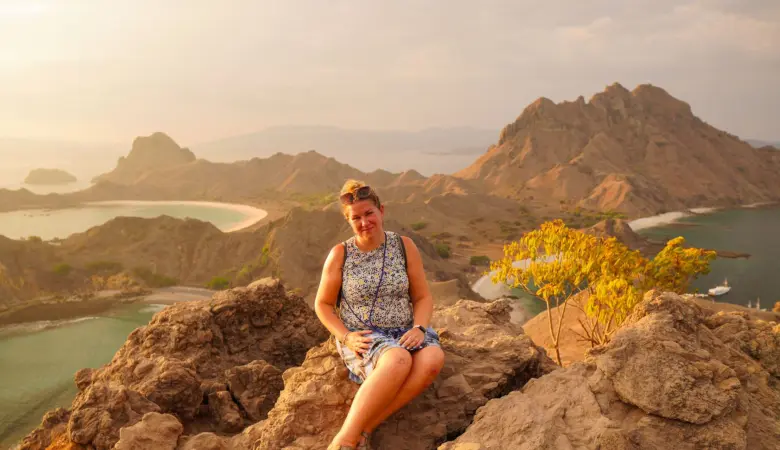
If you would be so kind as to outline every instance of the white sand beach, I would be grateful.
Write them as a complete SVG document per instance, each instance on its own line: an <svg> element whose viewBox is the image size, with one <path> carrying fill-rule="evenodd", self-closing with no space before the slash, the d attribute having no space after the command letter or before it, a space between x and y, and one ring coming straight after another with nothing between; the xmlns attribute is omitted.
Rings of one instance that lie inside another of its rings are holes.
<svg viewBox="0 0 780 450"><path fill-rule="evenodd" d="M208 207L231 210L245 214L248 218L223 231L227 232L234 232L251 226L263 219L268 215L267 211L251 206L243 204L201 201L152 201L130 200L113 200L111 201L105 201L87 202L86 205L103 206L136 206L159 205L187 205Z"/></svg>

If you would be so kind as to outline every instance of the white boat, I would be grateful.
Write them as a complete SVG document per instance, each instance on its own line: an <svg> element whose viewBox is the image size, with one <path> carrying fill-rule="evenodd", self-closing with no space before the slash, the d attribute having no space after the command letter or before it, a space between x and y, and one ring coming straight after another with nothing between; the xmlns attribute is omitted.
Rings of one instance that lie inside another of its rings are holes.
<svg viewBox="0 0 780 450"><path fill-rule="evenodd" d="M727 278L722 285L718 286L715 287L708 290L709 295L716 296L722 295L730 291L731 287L728 284Z"/></svg>

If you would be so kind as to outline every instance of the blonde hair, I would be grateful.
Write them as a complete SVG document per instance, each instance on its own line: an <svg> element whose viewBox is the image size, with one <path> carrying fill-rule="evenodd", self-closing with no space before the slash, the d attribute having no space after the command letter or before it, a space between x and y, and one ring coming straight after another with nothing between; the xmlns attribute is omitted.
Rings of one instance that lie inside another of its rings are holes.
<svg viewBox="0 0 780 450"><path fill-rule="evenodd" d="M340 191L340 195L347 193L351 193L355 194L357 190L367 185L363 181L352 179L348 179L344 184ZM378 209L381 205L380 199L372 187L371 192L367 199L372 201ZM347 211L348 204L341 203L342 213L346 215Z"/></svg>

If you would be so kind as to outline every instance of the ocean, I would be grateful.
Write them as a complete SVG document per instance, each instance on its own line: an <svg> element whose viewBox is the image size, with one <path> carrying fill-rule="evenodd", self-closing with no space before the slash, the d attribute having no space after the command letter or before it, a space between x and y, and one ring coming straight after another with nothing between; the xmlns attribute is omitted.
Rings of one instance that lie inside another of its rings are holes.
<svg viewBox="0 0 780 450"><path fill-rule="evenodd" d="M162 309L162 305L135 304L121 306L103 314L62 321L45 321L0 327L0 363L3 381L0 385L0 448L10 448L40 423L44 413L57 407L69 407L77 391L73 376L79 369L86 367L97 368L110 361L132 331L150 321L154 313Z"/></svg>
<svg viewBox="0 0 780 450"><path fill-rule="evenodd" d="M716 211L711 213L684 217L674 223L640 230L640 235L656 240L665 241L677 236L683 236L688 244L698 247L747 253L751 256L746 259L718 258L711 263L711 272L692 282L691 289L703 293L727 280L731 288L729 292L716 298L718 301L754 307L759 299L761 307L771 310L775 302L780 301L780 277L778 277L778 263L780 259L780 208L745 208L740 209Z"/></svg>
<svg viewBox="0 0 780 450"><path fill-rule="evenodd" d="M237 227L254 217L258 219L264 216L264 212L258 209L233 205L221 205L216 203L184 202L118 202L104 205L86 205L75 208L22 210L0 213L0 235L15 239L31 236L38 236L45 240L56 238L64 238L73 233L82 232L94 226L100 225L115 217L122 216L153 218L164 214L179 218L189 217L210 222L225 232Z"/></svg>
<svg viewBox="0 0 780 450"><path fill-rule="evenodd" d="M651 239L664 242L679 236L685 237L686 243L697 247L750 254L749 258L732 259L721 257L711 263L709 274L701 276L691 283L689 292L707 293L709 289L722 284L726 279L731 287L729 293L716 297L718 301L753 307L760 302L761 308L771 310L776 301L780 301L780 277L776 276L780 254L780 208L743 208L730 210L711 211L705 214L688 215L681 213L670 213L662 217L641 219L642 226L649 226L636 231L641 235ZM484 277L474 284L477 291L488 298L494 298L511 293L519 298L523 307L533 315L545 309L544 303L519 289L508 289L492 283ZM671 223L657 224L665 220L676 220Z"/></svg>

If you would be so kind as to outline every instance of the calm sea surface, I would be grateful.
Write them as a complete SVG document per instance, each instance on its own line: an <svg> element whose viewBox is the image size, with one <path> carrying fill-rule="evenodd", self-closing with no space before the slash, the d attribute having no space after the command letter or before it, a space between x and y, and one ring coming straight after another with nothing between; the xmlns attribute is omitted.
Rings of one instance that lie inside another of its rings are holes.
<svg viewBox="0 0 780 450"><path fill-rule="evenodd" d="M46 240L57 237L64 238L76 232L82 232L94 226L100 225L113 218L121 216L152 218L165 214L169 216L183 219L188 217L210 222L222 230L226 230L248 218L245 213L225 208L191 204L150 203L134 205L101 205L49 210L38 209L34 210L25 210L0 213L0 235L15 239L31 236L38 236Z"/></svg>
<svg viewBox="0 0 780 450"><path fill-rule="evenodd" d="M0 386L0 448L9 448L40 423L44 413L57 407L69 407L77 391L73 379L75 373L83 367L97 368L109 362L133 330L148 323L154 313L162 309L162 305L148 305L137 304L123 306L100 315L58 322L36 322L0 328L0 372L2 379Z"/></svg>
<svg viewBox="0 0 780 450"><path fill-rule="evenodd" d="M759 299L761 308L771 310L775 302L780 301L780 209L747 209L727 210L682 218L676 223L638 230L640 235L659 241L666 241L678 236L683 236L688 244L698 247L746 253L752 255L746 259L718 258L710 264L711 272L693 281L689 291L705 293L711 288L721 284L726 280L732 288L728 293L717 297L718 301L754 307ZM544 303L519 289L512 289L513 294L519 297L522 304L530 313L535 314L545 310Z"/></svg>
<svg viewBox="0 0 780 450"><path fill-rule="evenodd" d="M677 236L683 236L688 244L698 247L748 253L752 256L746 259L735 259L719 258L712 262L710 274L695 280L691 287L703 293L727 279L732 289L727 294L717 297L718 301L754 306L759 298L762 307L771 310L775 302L780 300L780 209L740 209L723 211L683 218L678 223L641 230L639 234L657 240L667 240Z"/></svg>

